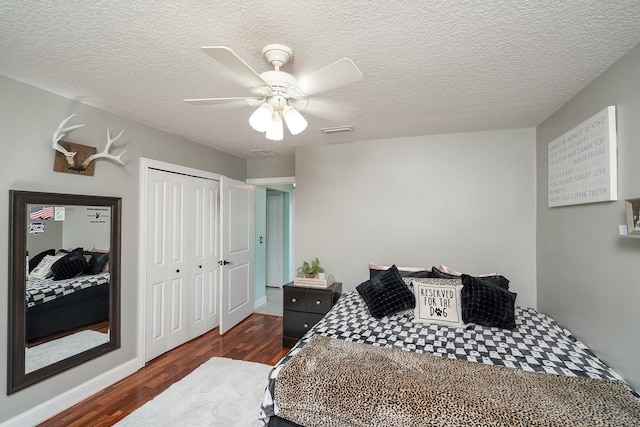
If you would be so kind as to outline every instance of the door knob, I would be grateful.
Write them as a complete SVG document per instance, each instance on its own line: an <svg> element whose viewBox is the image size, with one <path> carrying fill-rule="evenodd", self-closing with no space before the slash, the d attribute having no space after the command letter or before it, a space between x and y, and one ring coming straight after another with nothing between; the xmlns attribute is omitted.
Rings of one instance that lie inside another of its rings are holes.
<svg viewBox="0 0 640 427"><path fill-rule="evenodd" d="M232 262L226 260L222 260L217 263L222 266L225 265L232 264Z"/></svg>

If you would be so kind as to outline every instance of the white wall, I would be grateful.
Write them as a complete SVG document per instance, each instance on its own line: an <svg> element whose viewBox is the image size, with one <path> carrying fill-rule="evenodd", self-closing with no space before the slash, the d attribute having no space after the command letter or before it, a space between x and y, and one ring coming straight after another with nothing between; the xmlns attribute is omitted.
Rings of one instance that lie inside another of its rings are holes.
<svg viewBox="0 0 640 427"><path fill-rule="evenodd" d="M538 127L537 131L538 215L537 225L538 289L538 303L540 311L547 313L568 328L600 357L626 379L636 390L640 390L640 311L638 307L640 300L640 239L623 239L618 236L618 224L626 224L624 199L640 197L640 78L640 45L632 50ZM547 208L547 149L548 143L605 108L608 104L617 106L618 178L618 201L552 208Z"/></svg>
<svg viewBox="0 0 640 427"><path fill-rule="evenodd" d="M85 383L89 380L122 365L136 357L136 330L137 318L138 202L139 157L146 157L225 175L238 180L246 180L246 160L182 139L143 125L18 82L0 75L0 128L2 132L1 144L3 165L0 169L0 187L4 193L0 196L4 201L0 210L0 241L8 242L8 189L111 196L122 197L122 258L121 262L122 348L7 397L5 386L7 379L7 346L8 248L6 243L0 246L0 277L6 278L0 284L0 385L0 423ZM52 134L62 120L73 113L78 113L69 124L85 123L84 127L71 131L64 140L102 148L106 141L106 129L110 128L112 135L124 128L124 134L113 147L128 144L129 148L123 157L126 167L104 160L97 160L94 177L89 177L53 172L54 151L51 147Z"/></svg>
<svg viewBox="0 0 640 427"><path fill-rule="evenodd" d="M334 274L345 290L352 290L368 277L368 262L426 267L442 264L470 274L497 272L510 279L513 291L518 293L517 305L536 307L535 232L535 129L511 130L417 137L356 143L301 147L296 150L295 229L295 265L317 256L327 271Z"/></svg>

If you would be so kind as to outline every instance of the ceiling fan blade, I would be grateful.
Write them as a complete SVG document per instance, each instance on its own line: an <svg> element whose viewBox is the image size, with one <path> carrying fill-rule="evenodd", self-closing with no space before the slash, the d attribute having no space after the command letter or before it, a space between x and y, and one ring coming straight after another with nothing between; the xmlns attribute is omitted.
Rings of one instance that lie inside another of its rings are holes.
<svg viewBox="0 0 640 427"><path fill-rule="evenodd" d="M343 58L307 76L301 78L297 80L297 85L306 96L318 93L360 80L363 75L350 58Z"/></svg>
<svg viewBox="0 0 640 427"><path fill-rule="evenodd" d="M184 101L192 105L204 105L227 104L247 104L251 106L258 106L263 102L263 98L234 97L230 97L226 98L212 98L190 99L184 99Z"/></svg>
<svg viewBox="0 0 640 427"><path fill-rule="evenodd" d="M352 121L355 117L355 112L339 102L323 99L313 97L291 102L292 107L293 106L304 114L307 114L322 118L328 119L340 123L346 123Z"/></svg>
<svg viewBox="0 0 640 427"><path fill-rule="evenodd" d="M228 77L237 84L250 89L255 93L265 96L269 95L271 92L269 85L260 77L258 73L254 70L241 58L233 51L229 48L224 46L203 46L201 49L219 63L225 67L230 71Z"/></svg>

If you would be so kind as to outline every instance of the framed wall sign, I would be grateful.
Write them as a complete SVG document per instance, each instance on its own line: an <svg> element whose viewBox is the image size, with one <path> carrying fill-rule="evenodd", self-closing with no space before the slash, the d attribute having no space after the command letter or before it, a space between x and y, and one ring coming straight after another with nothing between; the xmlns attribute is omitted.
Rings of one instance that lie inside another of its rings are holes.
<svg viewBox="0 0 640 427"><path fill-rule="evenodd" d="M627 233L631 235L640 235L640 197L635 199L629 199L625 200L625 208L627 223Z"/></svg>
<svg viewBox="0 0 640 427"><path fill-rule="evenodd" d="M617 200L617 147L615 106L609 106L603 110L548 144L548 207L554 207Z"/></svg>

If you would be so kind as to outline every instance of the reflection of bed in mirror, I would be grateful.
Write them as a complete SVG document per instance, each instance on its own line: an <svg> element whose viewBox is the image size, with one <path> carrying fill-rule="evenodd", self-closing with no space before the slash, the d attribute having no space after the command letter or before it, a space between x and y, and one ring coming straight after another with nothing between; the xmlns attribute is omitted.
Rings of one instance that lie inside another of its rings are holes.
<svg viewBox="0 0 640 427"><path fill-rule="evenodd" d="M74 278L57 281L51 278L44 279L29 277L26 287L26 338L29 342L59 333L70 332L80 328L108 320L109 310L109 272L101 272L97 274L83 274Z"/></svg>

